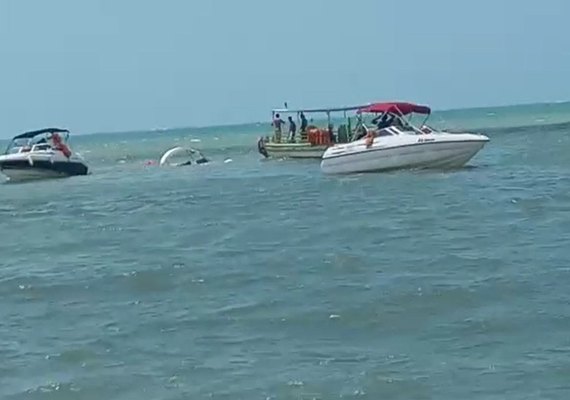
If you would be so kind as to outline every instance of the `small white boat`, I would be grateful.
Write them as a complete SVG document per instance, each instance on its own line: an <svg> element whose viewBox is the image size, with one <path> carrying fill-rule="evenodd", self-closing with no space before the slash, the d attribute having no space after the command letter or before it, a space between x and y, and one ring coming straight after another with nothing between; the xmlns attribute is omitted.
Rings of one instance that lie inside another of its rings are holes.
<svg viewBox="0 0 570 400"><path fill-rule="evenodd" d="M27 132L14 137L10 143L4 155L0 155L0 171L12 182L84 175L88 174L88 167L80 155L72 151L67 143L69 135L69 130L54 128L49 128L40 130Z"/></svg>
<svg viewBox="0 0 570 400"><path fill-rule="evenodd" d="M321 170L328 174L340 174L383 171L399 169L452 169L462 167L474 157L484 146L490 140L486 135L467 133L452 133L437 131L423 124L421 130L402 118L412 113L416 113L429 115L431 111L429 107L407 103L378 103L365 107L357 112L361 114L366 113L380 114L387 126L378 125L380 129L374 130L362 125L363 136L350 143L336 145L328 148L323 155L321 163Z"/></svg>
<svg viewBox="0 0 570 400"><path fill-rule="evenodd" d="M208 162L201 152L193 148L187 147L178 146L168 150L161 156L159 164L161 166L184 166L198 164L203 164Z"/></svg>

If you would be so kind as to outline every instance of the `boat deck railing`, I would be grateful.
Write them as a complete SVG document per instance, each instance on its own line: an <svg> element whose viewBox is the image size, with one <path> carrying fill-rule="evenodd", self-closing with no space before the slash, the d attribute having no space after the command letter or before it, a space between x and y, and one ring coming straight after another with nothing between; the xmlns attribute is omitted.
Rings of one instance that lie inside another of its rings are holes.
<svg viewBox="0 0 570 400"><path fill-rule="evenodd" d="M281 144L303 144L310 143L308 139L308 130L304 132L297 132L294 139L291 139L289 133L284 133L274 132L272 136L267 138L270 143ZM341 125L336 129L332 128L332 133L334 137L336 143L345 143L351 141L356 135L358 131L357 129L352 129L349 133L347 125Z"/></svg>

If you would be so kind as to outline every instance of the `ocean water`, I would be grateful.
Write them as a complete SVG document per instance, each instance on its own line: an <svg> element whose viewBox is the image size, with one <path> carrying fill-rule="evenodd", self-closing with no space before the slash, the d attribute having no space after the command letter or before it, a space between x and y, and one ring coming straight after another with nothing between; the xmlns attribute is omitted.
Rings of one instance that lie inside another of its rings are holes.
<svg viewBox="0 0 570 400"><path fill-rule="evenodd" d="M255 149L255 139L267 131L265 125L74 136L72 146L88 159L92 175L30 184L0 184L0 360L0 399L567 399L570 394L570 104L551 104L435 113L433 125L484 132L492 141L463 170L451 172L399 172L338 177L321 175L318 162L262 160ZM161 168L145 164L170 147L182 143L195 145L214 161L210 164L185 168Z"/></svg>

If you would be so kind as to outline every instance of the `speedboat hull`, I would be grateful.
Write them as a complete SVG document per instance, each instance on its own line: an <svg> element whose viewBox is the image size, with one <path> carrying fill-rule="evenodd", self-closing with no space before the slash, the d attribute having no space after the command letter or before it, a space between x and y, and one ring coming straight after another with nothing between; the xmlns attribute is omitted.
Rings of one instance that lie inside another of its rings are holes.
<svg viewBox="0 0 570 400"><path fill-rule="evenodd" d="M489 140L487 136L471 134L454 134L440 133L436 134L416 135L403 135L388 137L376 137L368 148L364 139L346 145L334 146L326 151L321 162L321 168L324 173L331 174L341 174L365 172L376 172L400 169L453 169L462 167L474 157L484 146Z"/></svg>
<svg viewBox="0 0 570 400"><path fill-rule="evenodd" d="M81 161L77 160L47 160L30 156L22 157L18 155L8 155L0 157L0 170L11 182L22 181L57 178L82 175L87 175L88 171L88 167Z"/></svg>

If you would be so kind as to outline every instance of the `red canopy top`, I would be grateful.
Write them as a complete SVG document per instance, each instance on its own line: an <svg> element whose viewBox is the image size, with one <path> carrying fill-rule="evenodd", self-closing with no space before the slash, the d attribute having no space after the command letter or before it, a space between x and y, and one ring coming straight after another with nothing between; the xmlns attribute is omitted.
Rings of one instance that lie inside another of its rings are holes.
<svg viewBox="0 0 570 400"><path fill-rule="evenodd" d="M392 102L388 103L375 103L365 107L361 108L356 112L361 113L386 113L386 112L403 115L407 115L412 113L425 114L430 114L431 110L428 106L418 105L410 103L402 102Z"/></svg>

